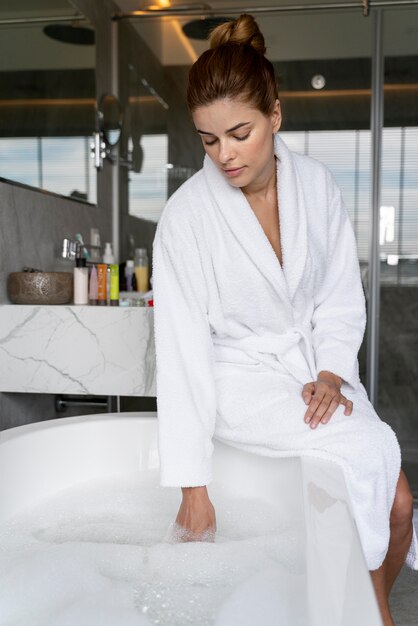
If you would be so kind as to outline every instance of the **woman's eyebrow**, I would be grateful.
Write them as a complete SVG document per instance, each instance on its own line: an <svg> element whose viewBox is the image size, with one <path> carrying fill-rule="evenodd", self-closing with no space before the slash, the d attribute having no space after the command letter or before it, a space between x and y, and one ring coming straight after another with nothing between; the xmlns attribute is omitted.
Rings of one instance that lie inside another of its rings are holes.
<svg viewBox="0 0 418 626"><path fill-rule="evenodd" d="M251 122L242 122L231 128L226 131L226 133L229 133L235 131L240 128L249 124ZM207 131L196 129L199 134L207 135L211 135L214 136L214 134Z"/></svg>

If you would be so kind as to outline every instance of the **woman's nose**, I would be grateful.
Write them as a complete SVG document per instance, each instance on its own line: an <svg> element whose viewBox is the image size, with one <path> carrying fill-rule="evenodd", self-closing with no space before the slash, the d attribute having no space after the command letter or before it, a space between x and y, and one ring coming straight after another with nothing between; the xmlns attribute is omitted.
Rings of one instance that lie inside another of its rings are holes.
<svg viewBox="0 0 418 626"><path fill-rule="evenodd" d="M226 141L224 142L220 141L219 146L219 160L222 164L226 164L234 159L236 155L234 150L230 143L231 142Z"/></svg>

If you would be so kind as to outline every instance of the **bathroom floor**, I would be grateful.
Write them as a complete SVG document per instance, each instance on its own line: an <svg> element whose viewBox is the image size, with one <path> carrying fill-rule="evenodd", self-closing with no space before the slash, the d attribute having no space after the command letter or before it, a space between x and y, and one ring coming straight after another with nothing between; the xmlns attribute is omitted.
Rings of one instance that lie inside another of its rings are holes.
<svg viewBox="0 0 418 626"><path fill-rule="evenodd" d="M393 589L391 601L392 615L397 626L416 626L418 613L418 595L417 591L418 583L418 573L412 571L408 568L404 568L401 573Z"/></svg>

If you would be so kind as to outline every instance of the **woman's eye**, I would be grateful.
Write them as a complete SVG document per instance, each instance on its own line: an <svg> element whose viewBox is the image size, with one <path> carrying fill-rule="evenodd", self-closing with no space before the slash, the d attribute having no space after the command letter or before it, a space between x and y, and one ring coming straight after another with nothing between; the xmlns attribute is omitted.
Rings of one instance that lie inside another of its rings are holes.
<svg viewBox="0 0 418 626"><path fill-rule="evenodd" d="M239 141L243 141L247 139L249 137L250 133L248 133L244 136L234 136L235 139ZM208 146L211 146L215 144L217 140L218 139L215 139L211 141L204 141L204 144Z"/></svg>
<svg viewBox="0 0 418 626"><path fill-rule="evenodd" d="M235 139L237 139L239 141L243 141L247 139L249 137L250 133L246 133L248 134L244 136L236 136Z"/></svg>

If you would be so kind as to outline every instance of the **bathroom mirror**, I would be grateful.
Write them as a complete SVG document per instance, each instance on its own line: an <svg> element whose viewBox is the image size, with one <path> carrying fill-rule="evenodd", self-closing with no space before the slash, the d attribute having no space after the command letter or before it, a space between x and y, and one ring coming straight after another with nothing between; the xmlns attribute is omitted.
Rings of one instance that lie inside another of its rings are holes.
<svg viewBox="0 0 418 626"><path fill-rule="evenodd" d="M168 197L169 168L168 145L168 119L170 112L168 101L169 95L172 91L170 78L161 62L149 52L145 39L135 26L120 23L120 59L119 70L121 90L119 95L124 109L124 120L120 151L120 165L127 169L128 195L128 212L130 216L156 223ZM177 127L177 136L181 138L181 130ZM155 32L155 25L148 27ZM173 124L177 123L173 114Z"/></svg>
<svg viewBox="0 0 418 626"><path fill-rule="evenodd" d="M65 0L39 0L35 2L0 2L0 115L0 177L6 179L91 203L96 203L96 171L90 153L90 146L95 127L96 90L95 83L95 28L82 14L75 3Z"/></svg>
<svg viewBox="0 0 418 626"><path fill-rule="evenodd" d="M108 146L114 146L118 144L122 132L123 114L121 104L116 96L110 94L106 94L101 97L98 108L97 114L98 118L99 132L101 132L105 141Z"/></svg>
<svg viewBox="0 0 418 626"><path fill-rule="evenodd" d="M130 163L129 182L129 213L156 223L168 197L168 153L167 106L156 91L144 78L140 77L137 85L129 83L130 92L127 107L127 149Z"/></svg>

